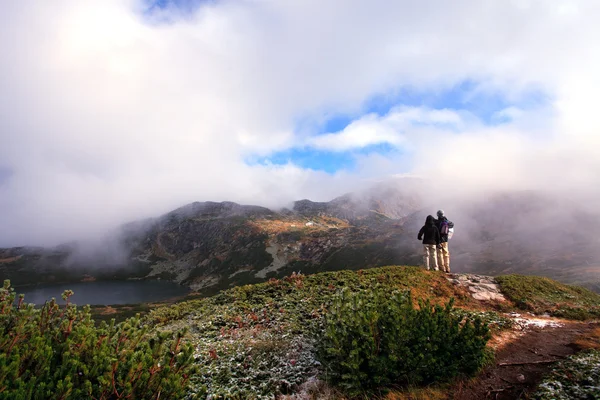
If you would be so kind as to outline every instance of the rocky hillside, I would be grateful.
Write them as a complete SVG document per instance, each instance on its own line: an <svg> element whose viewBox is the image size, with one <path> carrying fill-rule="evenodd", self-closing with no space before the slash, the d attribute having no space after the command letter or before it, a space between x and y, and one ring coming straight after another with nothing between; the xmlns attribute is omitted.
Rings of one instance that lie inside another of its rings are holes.
<svg viewBox="0 0 600 400"><path fill-rule="evenodd" d="M300 271L304 273L344 269L354 269L397 264L418 264L421 259L421 248L416 235L427 214L434 214L439 206L427 200L432 198L418 181L403 181L401 185L380 184L365 192L345 195L329 202L297 201L288 209L276 210L227 202L193 203L157 218L124 225L101 244L88 247L75 243L51 249L25 248L0 249L0 279L10 278L15 285L43 282L58 282L103 279L143 278L172 280L197 290L210 292L236 285L258 282ZM511 273L538 274L599 290L600 254L599 240L581 227L598 225L600 219L582 210L575 204L531 192L492 195L485 198L442 201L449 217L456 225L456 233L451 242L452 271L493 275Z"/></svg>

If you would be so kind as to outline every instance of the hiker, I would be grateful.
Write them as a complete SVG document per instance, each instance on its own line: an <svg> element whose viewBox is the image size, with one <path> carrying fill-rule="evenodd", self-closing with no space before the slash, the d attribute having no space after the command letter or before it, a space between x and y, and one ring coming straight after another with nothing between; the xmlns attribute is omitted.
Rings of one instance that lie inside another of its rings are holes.
<svg viewBox="0 0 600 400"><path fill-rule="evenodd" d="M441 270L447 273L450 273L450 256L448 244L449 237L449 233L453 231L454 223L448 220L443 210L438 210L437 215L438 219L435 220L435 224L439 231L440 232L441 242L438 247L437 254L438 260L438 264Z"/></svg>
<svg viewBox="0 0 600 400"><path fill-rule="evenodd" d="M438 263L436 253L436 248L441 244L441 238L433 216L432 215L428 215L424 226L420 230L418 234L418 240L422 240L424 251L424 264L427 270L430 270L430 257L433 261L433 268L436 272L438 269Z"/></svg>

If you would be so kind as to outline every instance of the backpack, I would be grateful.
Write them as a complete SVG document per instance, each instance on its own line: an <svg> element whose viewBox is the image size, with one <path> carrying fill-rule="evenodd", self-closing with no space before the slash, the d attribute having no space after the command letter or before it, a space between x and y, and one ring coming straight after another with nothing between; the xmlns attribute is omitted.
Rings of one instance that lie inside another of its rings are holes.
<svg viewBox="0 0 600 400"><path fill-rule="evenodd" d="M449 233L449 226L448 221L444 219L445 220L441 220L439 232L440 230L440 235L448 235Z"/></svg>

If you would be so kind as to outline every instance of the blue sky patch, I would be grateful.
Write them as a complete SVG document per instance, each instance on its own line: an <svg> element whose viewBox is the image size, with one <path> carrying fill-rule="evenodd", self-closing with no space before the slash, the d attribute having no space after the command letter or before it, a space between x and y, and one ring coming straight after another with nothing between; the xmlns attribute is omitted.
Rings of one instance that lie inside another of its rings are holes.
<svg viewBox="0 0 600 400"><path fill-rule="evenodd" d="M164 9L172 7L180 9L183 11L187 11L191 12L204 3L213 3L217 0L148 0L148 9Z"/></svg>
<svg viewBox="0 0 600 400"><path fill-rule="evenodd" d="M446 109L467 111L479 118L484 124L493 125L510 122L508 117L497 118L498 112L510 107L515 107L525 110L529 110L544 106L550 102L548 94L538 89L530 89L523 92L515 99L510 99L503 93L498 91L494 92L478 90L479 84L474 81L467 80L444 90L434 91L424 91L409 87L403 87L389 93L373 96L366 101L361 108L361 112L357 114L334 113L318 126L313 134L323 134L341 131L353 121L364 115L374 113L380 116L388 114L396 106L425 107L433 109ZM299 130L311 125L306 120L301 120L298 124Z"/></svg>
<svg viewBox="0 0 600 400"><path fill-rule="evenodd" d="M270 156L259 158L247 158L246 163L250 165L284 165L291 163L302 168L330 173L334 173L340 170L350 170L354 168L359 157L369 155L375 153L386 155L399 152L389 144L378 144L355 150L350 151L338 152L319 150L308 148L295 148L283 151L277 152Z"/></svg>
<svg viewBox="0 0 600 400"><path fill-rule="evenodd" d="M549 95L540 90L533 89L522 92L514 99L499 91L480 90L480 85L474 81L464 81L447 89L436 91L426 91L408 87L404 87L391 93L374 96L364 102L360 113L352 114L337 113L319 116L319 120L308 118L298 121L295 132L301 136L310 136L341 132L354 121L368 114L374 114L383 117L396 107L402 106L411 107L423 107L440 110L446 109L454 111L467 112L479 119L485 125L492 126L511 122L512 113L500 113L511 107L525 111L543 107L550 103ZM352 169L356 164L357 156L375 153L384 155L402 151L388 144L380 144L343 152L327 151L306 147L298 147L275 153L268 157L248 163L285 165L289 162L301 167L333 173L342 169ZM440 122L437 126L451 132L459 133L462 128L451 122ZM417 120L413 125L420 125Z"/></svg>
<svg viewBox="0 0 600 400"><path fill-rule="evenodd" d="M218 0L146 0L146 6L143 12L144 17L155 22L173 22L169 19L173 16L162 15L161 11L168 10L172 10L176 11L177 16L185 19L185 17L193 15L195 11L203 5L210 5L216 3Z"/></svg>

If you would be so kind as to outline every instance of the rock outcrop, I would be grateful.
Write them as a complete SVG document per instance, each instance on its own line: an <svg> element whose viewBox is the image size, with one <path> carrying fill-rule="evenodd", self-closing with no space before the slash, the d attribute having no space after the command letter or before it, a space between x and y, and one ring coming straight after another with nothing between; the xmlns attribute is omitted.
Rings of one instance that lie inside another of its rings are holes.
<svg viewBox="0 0 600 400"><path fill-rule="evenodd" d="M506 299L502 293L498 284L493 277L489 276L470 274L451 274L448 279L454 284L466 288L474 299L482 301L504 302Z"/></svg>

